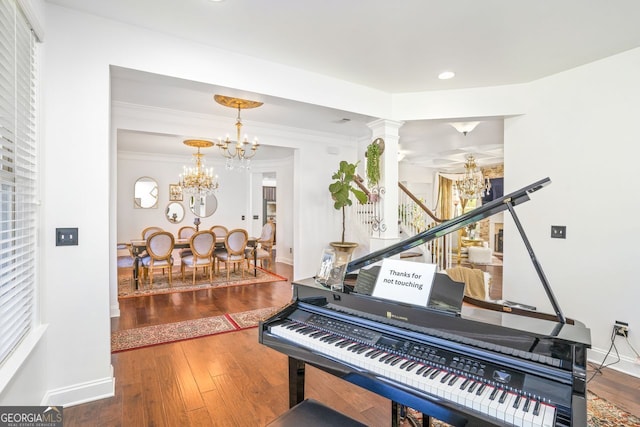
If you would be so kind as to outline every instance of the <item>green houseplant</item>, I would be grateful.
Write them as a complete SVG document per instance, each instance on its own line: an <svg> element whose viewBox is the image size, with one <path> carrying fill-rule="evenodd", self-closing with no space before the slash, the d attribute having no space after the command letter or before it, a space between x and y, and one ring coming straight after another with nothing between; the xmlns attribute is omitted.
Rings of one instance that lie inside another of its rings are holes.
<svg viewBox="0 0 640 427"><path fill-rule="evenodd" d="M380 179L380 162L381 148L379 144L374 142L367 147L366 156L367 157L366 168L367 180L371 186L376 186Z"/></svg>
<svg viewBox="0 0 640 427"><path fill-rule="evenodd" d="M332 176L334 182L329 185L329 190L334 203L334 209L342 211L342 233L340 243L345 243L345 231L346 227L345 220L346 215L345 208L352 205L351 194L357 199L359 203L363 204L367 202L367 196L364 192L354 187L356 176L356 170L358 163L353 164L346 161L340 161L339 168Z"/></svg>

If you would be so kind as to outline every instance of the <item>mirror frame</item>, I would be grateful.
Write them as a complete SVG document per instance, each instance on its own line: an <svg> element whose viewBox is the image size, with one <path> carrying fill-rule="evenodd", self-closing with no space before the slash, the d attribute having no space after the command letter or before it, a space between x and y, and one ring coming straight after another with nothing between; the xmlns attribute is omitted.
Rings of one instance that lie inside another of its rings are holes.
<svg viewBox="0 0 640 427"><path fill-rule="evenodd" d="M150 209L157 208L159 199L158 182L153 178L146 176L142 176L137 179L134 184L134 199L133 197L134 204L134 208L139 209ZM143 206L142 204L141 197L136 197L137 195L136 190L137 184L143 182L152 182L155 184L155 188L152 191L152 193L155 191L155 194L150 195L156 199L153 204L149 206Z"/></svg>
<svg viewBox="0 0 640 427"><path fill-rule="evenodd" d="M169 222L173 224L177 224L183 221L185 217L186 212L184 207L181 202L172 201L167 204L165 211L165 217ZM170 214L173 207L179 208L180 212L173 212L173 214L171 217ZM174 221L172 218L173 215L176 215L176 219Z"/></svg>
<svg viewBox="0 0 640 427"><path fill-rule="evenodd" d="M201 215L196 211L195 207L196 195L189 196L189 208L192 213L197 217L204 218L212 216L216 211L218 206L218 202L215 194L209 194L204 197L206 198L205 203L205 214Z"/></svg>

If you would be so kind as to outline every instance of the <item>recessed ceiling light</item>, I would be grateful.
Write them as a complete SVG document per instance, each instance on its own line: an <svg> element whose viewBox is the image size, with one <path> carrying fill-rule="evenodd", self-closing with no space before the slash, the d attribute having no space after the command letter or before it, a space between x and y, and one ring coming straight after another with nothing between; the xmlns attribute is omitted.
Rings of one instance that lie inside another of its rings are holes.
<svg viewBox="0 0 640 427"><path fill-rule="evenodd" d="M439 79L444 80L453 78L455 75L455 73L451 71L445 71L441 73L438 76Z"/></svg>

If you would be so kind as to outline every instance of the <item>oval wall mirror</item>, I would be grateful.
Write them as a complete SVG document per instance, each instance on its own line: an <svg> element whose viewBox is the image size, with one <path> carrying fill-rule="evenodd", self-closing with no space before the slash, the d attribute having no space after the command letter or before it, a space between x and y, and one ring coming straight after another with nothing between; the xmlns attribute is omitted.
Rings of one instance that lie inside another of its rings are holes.
<svg viewBox="0 0 640 427"><path fill-rule="evenodd" d="M218 204L217 199L214 194L210 194L205 196L199 195L190 196L189 200L190 200L189 204L191 212L196 216L202 218L211 216L217 209Z"/></svg>
<svg viewBox="0 0 640 427"><path fill-rule="evenodd" d="M167 220L171 223L175 224L180 222L184 219L185 213L184 207L181 203L177 202L170 202L167 206L165 213Z"/></svg>
<svg viewBox="0 0 640 427"><path fill-rule="evenodd" d="M148 209L149 208L157 208L158 200L158 185L155 179L148 177L139 177L134 184L134 208Z"/></svg>

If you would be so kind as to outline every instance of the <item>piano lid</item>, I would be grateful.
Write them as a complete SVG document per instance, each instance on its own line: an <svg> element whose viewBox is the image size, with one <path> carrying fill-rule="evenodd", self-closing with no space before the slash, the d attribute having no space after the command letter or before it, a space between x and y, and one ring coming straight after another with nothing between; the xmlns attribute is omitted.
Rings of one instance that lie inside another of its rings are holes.
<svg viewBox="0 0 640 427"><path fill-rule="evenodd" d="M531 184L511 193L483 205L467 213L447 221L416 235L395 244L379 250L352 261L348 264L345 273L349 273L362 268L366 266L410 249L460 229L467 225L481 220L503 211L510 209L509 205L512 206L518 205L529 200L529 194L547 185L551 182L548 177Z"/></svg>
<svg viewBox="0 0 640 427"><path fill-rule="evenodd" d="M535 269L542 283L543 287L560 323L565 324L566 320L553 293L540 264L537 259L513 207L529 200L529 194L550 183L550 179L547 177L488 203L467 213L438 225L432 228L407 239L350 262L345 270L345 274L354 271L385 258L392 256L460 229L468 224L476 222L508 209L510 213L526 247Z"/></svg>

